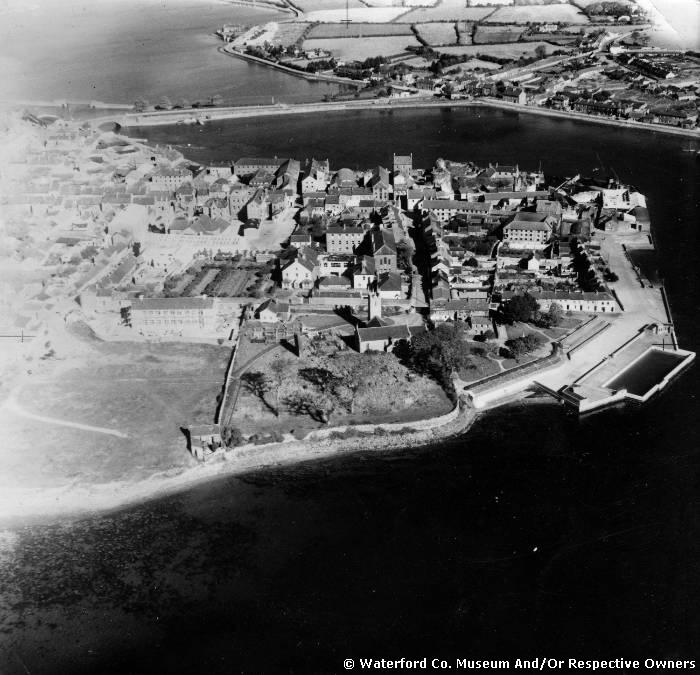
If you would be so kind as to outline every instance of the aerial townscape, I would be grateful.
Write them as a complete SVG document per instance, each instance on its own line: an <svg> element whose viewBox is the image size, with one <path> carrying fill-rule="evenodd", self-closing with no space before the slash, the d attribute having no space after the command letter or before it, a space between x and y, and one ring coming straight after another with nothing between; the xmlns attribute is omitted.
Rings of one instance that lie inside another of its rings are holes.
<svg viewBox="0 0 700 675"><path fill-rule="evenodd" d="M697 668L700 547L699 293L700 125L700 0L0 0L0 576L0 674L333 673L371 669L511 672L688 671Z"/></svg>
<svg viewBox="0 0 700 675"><path fill-rule="evenodd" d="M409 147L387 157L386 165L355 170L333 165L326 158L243 157L205 165L194 163L172 148L152 146L85 122L46 121L28 114L7 118L14 137L1 184L7 223L3 245L18 276L4 297L5 333L22 337L6 368L24 385L23 396L36 400L32 379L49 376L52 362L87 355L75 340L89 340L108 362L129 345L157 347L140 358L157 362L169 351L165 345L214 345L228 352L218 389L209 385L210 402L168 421L182 432L182 445L201 461L229 454L259 464L301 453L332 451L333 442L382 433L386 444L438 436L468 427L477 411L534 391L545 392L580 413L625 400L645 401L691 362L695 354L677 345L670 308L656 270L654 243L645 196L612 175L570 176L548 185L541 168L493 163L480 167L464 158L435 158L433 166L416 167ZM30 418L39 414L13 393L5 411ZM111 391L90 395L113 399Z"/></svg>

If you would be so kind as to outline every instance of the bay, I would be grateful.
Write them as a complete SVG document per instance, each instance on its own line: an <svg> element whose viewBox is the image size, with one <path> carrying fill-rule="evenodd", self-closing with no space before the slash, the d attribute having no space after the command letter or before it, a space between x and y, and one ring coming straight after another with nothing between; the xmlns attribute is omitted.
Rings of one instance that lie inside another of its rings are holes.
<svg viewBox="0 0 700 675"><path fill-rule="evenodd" d="M213 32L225 23L252 24L288 19L291 15L265 10L255 10L222 0L94 0L88 3L78 0L37 0L30 2L8 0L0 9L0 100L67 101L99 100L104 102L130 104L140 96L155 104L165 95L173 102L203 100L218 94L230 105L269 104L273 95L277 101L300 102L319 100L328 92L337 90L337 86L312 82L221 54L218 50L223 44Z"/></svg>

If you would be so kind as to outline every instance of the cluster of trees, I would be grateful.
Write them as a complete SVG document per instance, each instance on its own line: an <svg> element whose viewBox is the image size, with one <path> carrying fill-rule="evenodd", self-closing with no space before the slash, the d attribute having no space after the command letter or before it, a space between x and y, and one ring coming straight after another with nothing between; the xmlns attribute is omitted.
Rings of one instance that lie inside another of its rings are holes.
<svg viewBox="0 0 700 675"><path fill-rule="evenodd" d="M472 366L469 348L465 340L464 325L460 322L446 322L440 324L433 330L414 337L410 342L403 341L395 347L394 353L407 365L416 372L430 376L437 380L449 394L454 392L451 378L452 374Z"/></svg>
<svg viewBox="0 0 700 675"><path fill-rule="evenodd" d="M563 314L561 307L558 303L552 302L547 312L541 312L539 304L535 298L528 293L516 295L501 308L499 315L499 322L511 325L516 322L526 323L530 322L542 327L547 328L558 325L561 321Z"/></svg>
<svg viewBox="0 0 700 675"><path fill-rule="evenodd" d="M575 273L576 271L579 286L586 292L592 292L601 290L601 285L597 277L588 257L574 240L571 249L573 253L573 257L572 262Z"/></svg>
<svg viewBox="0 0 700 675"><path fill-rule="evenodd" d="M514 359L519 362L522 357L535 351L543 344L543 338L533 334L529 334L524 336L507 340L505 345Z"/></svg>
<svg viewBox="0 0 700 675"><path fill-rule="evenodd" d="M353 414L357 400L364 392L382 368L382 359L386 358L386 354L368 354L343 353L337 354L329 360L329 367L311 366L296 370L292 378L292 361L281 359L274 359L270 365L270 373L256 372L245 373L241 379L245 387L259 399L274 415L278 416L283 408L295 415L309 415L312 419L324 423L329 423L332 413L336 410L341 409ZM283 383L287 383L282 396L281 392Z"/></svg>
<svg viewBox="0 0 700 675"><path fill-rule="evenodd" d="M620 16L629 15L631 11L630 6L624 3L611 1L604 1L602 2L597 2L584 7L583 10L588 16L603 15L619 18Z"/></svg>

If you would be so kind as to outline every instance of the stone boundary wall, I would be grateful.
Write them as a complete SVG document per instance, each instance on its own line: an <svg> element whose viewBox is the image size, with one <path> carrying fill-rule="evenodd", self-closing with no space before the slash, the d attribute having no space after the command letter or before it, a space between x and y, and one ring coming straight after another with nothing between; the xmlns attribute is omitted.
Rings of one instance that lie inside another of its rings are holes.
<svg viewBox="0 0 700 675"><path fill-rule="evenodd" d="M387 432L408 430L419 431L431 429L448 423L454 421L459 414L461 405L457 404L451 411L443 415L435 417L412 421L389 423L372 424L350 425L331 427L313 431L306 435L303 440L306 441L313 441L329 439L335 433L353 432L364 433L376 433L379 429Z"/></svg>
<svg viewBox="0 0 700 675"><path fill-rule="evenodd" d="M248 443L228 449L222 447L207 457L207 461L220 457L236 459L259 453L277 446L281 447L299 445L323 441L334 441L333 435L346 433L371 434L381 431L386 433L395 432L416 432L430 430L452 422L457 419L461 411L461 407L458 403L451 411L441 416L406 422L335 426L309 432L301 441L289 434L281 441L260 444Z"/></svg>

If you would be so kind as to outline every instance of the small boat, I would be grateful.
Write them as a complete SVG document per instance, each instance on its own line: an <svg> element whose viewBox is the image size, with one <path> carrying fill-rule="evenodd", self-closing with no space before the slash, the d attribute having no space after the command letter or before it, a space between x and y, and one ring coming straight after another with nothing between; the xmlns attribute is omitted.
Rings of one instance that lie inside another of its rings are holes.
<svg viewBox="0 0 700 675"><path fill-rule="evenodd" d="M691 143L689 143L687 148L682 148L682 152L693 153L697 154L700 153Z"/></svg>

